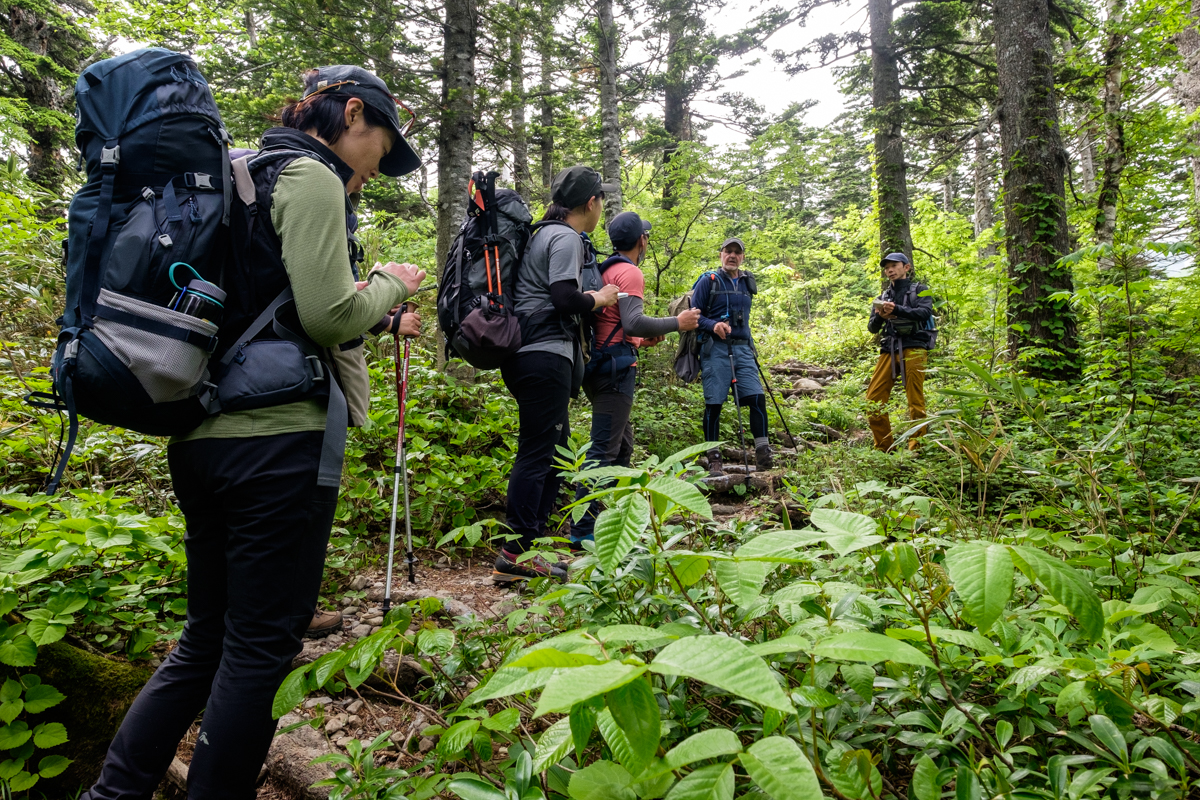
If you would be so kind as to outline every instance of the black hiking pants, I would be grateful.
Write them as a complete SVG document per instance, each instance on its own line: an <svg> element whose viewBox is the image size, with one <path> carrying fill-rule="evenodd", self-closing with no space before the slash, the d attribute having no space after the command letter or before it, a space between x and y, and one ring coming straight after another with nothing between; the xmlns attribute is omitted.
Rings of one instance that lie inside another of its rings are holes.
<svg viewBox="0 0 1200 800"><path fill-rule="evenodd" d="M634 365L615 378L603 374L584 381L583 388L592 405L591 443L587 458L597 466L629 466L633 452L634 438L631 415L635 392L637 369ZM583 517L572 526L571 541L576 542L593 537L596 518L603 506L599 501L591 501ZM575 496L577 501L590 493L591 488L579 484Z"/></svg>
<svg viewBox="0 0 1200 800"><path fill-rule="evenodd" d="M561 474L554 466L557 445L567 446L570 431L568 413L570 399L573 362L561 355L548 352L535 351L513 355L501 368L502 380L518 403L519 411L518 447L508 486L507 499L507 523L520 539L505 546L511 552L522 552L533 547L534 539L541 537L554 507L562 482Z"/></svg>
<svg viewBox="0 0 1200 800"><path fill-rule="evenodd" d="M187 523L188 599L187 620L181 639L134 701L109 749L101 776L81 800L149 799L165 773L178 744L200 712L205 712L188 777L188 798L247 800L256 796L255 784L278 723L271 717L272 700L301 647L301 638L314 614L338 489L316 485L323 433L318 431L239 439L204 439L171 444L168 455L175 492Z"/></svg>

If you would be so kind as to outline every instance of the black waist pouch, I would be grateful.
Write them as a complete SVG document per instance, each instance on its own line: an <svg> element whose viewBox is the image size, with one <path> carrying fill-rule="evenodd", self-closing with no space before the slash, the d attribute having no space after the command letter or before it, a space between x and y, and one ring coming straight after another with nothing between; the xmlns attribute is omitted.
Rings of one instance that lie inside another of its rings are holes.
<svg viewBox="0 0 1200 800"><path fill-rule="evenodd" d="M314 396L317 389L328 381L326 371L319 357L314 353L307 353L295 342L282 339L261 339L242 344L217 380L217 395L222 412L255 409L285 404Z"/></svg>

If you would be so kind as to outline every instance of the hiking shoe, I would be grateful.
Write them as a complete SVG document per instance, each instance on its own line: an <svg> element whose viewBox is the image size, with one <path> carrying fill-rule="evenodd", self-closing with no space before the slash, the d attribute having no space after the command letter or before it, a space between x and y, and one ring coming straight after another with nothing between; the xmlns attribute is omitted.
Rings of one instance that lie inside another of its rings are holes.
<svg viewBox="0 0 1200 800"><path fill-rule="evenodd" d="M709 450L707 454L709 462L709 472L710 476L719 476L724 474L722 458L720 451L716 450Z"/></svg>
<svg viewBox="0 0 1200 800"><path fill-rule="evenodd" d="M547 577L558 580L565 580L567 576L567 570L565 562L550 563L540 556L518 563L519 554L514 553L502 548L495 562L492 578L495 583L509 583L541 577Z"/></svg>
<svg viewBox="0 0 1200 800"><path fill-rule="evenodd" d="M323 638L343 629L343 614L339 611L324 611L317 609L304 635L307 638L314 639Z"/></svg>
<svg viewBox="0 0 1200 800"><path fill-rule="evenodd" d="M771 448L769 444L765 444L756 447L756 465L759 470L764 470L771 469L773 465L773 456Z"/></svg>

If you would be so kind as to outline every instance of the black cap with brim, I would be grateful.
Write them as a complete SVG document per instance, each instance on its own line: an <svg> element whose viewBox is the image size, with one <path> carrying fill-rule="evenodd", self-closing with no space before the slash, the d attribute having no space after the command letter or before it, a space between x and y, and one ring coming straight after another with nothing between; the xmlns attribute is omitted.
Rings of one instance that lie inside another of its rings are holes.
<svg viewBox="0 0 1200 800"><path fill-rule="evenodd" d="M650 231L652 227L650 223L641 219L637 213L629 211L616 215L609 224L607 230L610 241L616 250L628 250L635 246L641 237Z"/></svg>
<svg viewBox="0 0 1200 800"><path fill-rule="evenodd" d="M577 165L563 170L554 177L551 187L551 199L555 203L569 209L586 204L591 198L603 193L615 192L619 190L619 184L604 183L599 173L592 168L582 165Z"/></svg>
<svg viewBox="0 0 1200 800"><path fill-rule="evenodd" d="M387 154L380 160L379 169L382 174L392 177L398 177L409 173L419 168L422 162L402 134L396 100L384 82L372 73L360 67L348 65L336 65L318 68L316 79L306 90L304 98L320 93L336 93L357 97L384 116L395 134L393 145Z"/></svg>

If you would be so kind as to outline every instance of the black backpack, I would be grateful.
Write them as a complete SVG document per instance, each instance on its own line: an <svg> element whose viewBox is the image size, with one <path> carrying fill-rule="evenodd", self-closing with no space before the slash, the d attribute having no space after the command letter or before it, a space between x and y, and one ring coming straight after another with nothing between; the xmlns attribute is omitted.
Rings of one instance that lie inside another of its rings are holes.
<svg viewBox="0 0 1200 800"><path fill-rule="evenodd" d="M468 187L469 196L467 214L459 233L451 245L438 289L437 306L439 326L445 339L446 358L457 356L478 369L496 369L521 346L521 331L512 307L516 275L531 233L532 214L524 200L513 190L495 188L496 172L475 172Z"/></svg>
<svg viewBox="0 0 1200 800"><path fill-rule="evenodd" d="M75 88L77 111L76 141L88 179L70 203L66 263L66 306L51 371L55 394L35 393L28 398L31 404L69 412L70 425L66 451L47 487L56 490L78 430L77 415L147 434L171 435L190 431L208 415L208 360L218 344L216 323L169 308L192 279L218 285L229 220L232 186L228 148L230 140L204 77L191 57L160 48L147 48L93 64L80 75ZM219 303L224 297L218 290L209 299Z"/></svg>

